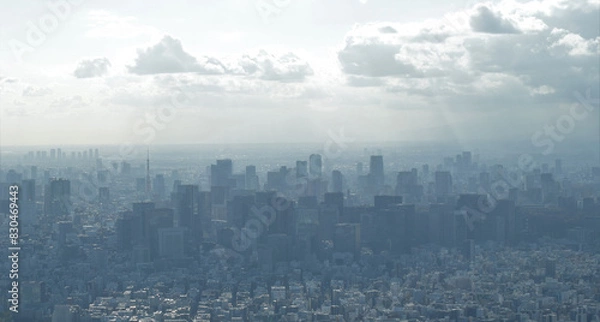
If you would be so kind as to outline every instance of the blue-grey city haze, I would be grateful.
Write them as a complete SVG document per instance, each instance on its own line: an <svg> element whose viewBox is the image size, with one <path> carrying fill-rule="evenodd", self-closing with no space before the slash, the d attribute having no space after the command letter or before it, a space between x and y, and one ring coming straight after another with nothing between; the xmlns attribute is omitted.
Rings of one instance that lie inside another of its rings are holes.
<svg viewBox="0 0 600 322"><path fill-rule="evenodd" d="M323 0L121 1L62 0L0 1L0 233L0 309L0 322L71 322L378 321L509 322L600 321L600 0L430 0L415 2L392 0Z"/></svg>

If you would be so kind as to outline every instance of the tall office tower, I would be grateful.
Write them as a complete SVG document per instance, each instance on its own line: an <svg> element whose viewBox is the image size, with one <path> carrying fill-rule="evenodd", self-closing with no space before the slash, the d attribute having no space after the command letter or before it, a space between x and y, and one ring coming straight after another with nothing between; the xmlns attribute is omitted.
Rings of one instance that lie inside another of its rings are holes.
<svg viewBox="0 0 600 322"><path fill-rule="evenodd" d="M164 199L166 194L166 185L165 178L163 174L157 174L155 177L154 181L153 190L155 196L159 199Z"/></svg>
<svg viewBox="0 0 600 322"><path fill-rule="evenodd" d="M163 258L169 258L174 259L183 258L185 254L185 231L183 227L171 227L167 228L157 228L158 240L158 249L157 256Z"/></svg>
<svg viewBox="0 0 600 322"><path fill-rule="evenodd" d="M133 245L144 245L148 234L147 229L147 224L148 214L151 210L155 209L155 203L149 202L136 202L138 203L133 203L132 208L130 239Z"/></svg>
<svg viewBox="0 0 600 322"><path fill-rule="evenodd" d="M19 203L26 202L30 202L34 203L36 202L35 179L31 179L27 180L22 180L20 189L19 190Z"/></svg>
<svg viewBox="0 0 600 322"><path fill-rule="evenodd" d="M343 216L344 204L344 194L341 192L333 192L329 193L325 193L324 196L324 204L327 205L332 205L336 207L337 207L339 215L341 218Z"/></svg>
<svg viewBox="0 0 600 322"><path fill-rule="evenodd" d="M56 151L55 149L51 149L50 152L50 158L54 160L56 157Z"/></svg>
<svg viewBox="0 0 600 322"><path fill-rule="evenodd" d="M146 177L145 181L146 185L145 189L146 197L149 197L151 193L151 188L150 169L150 164L149 153L149 149L147 150L146 169ZM92 150L90 148L90 157L91 155Z"/></svg>
<svg viewBox="0 0 600 322"><path fill-rule="evenodd" d="M378 188L383 186L385 182L383 160L383 156L379 155L375 155L370 157L370 164L369 173L371 184L373 188Z"/></svg>
<svg viewBox="0 0 600 322"><path fill-rule="evenodd" d="M211 186L217 186L228 187L230 184L229 180L232 175L232 159L224 159L222 160L217 160L216 165L211 165L211 175L210 182Z"/></svg>
<svg viewBox="0 0 600 322"><path fill-rule="evenodd" d="M71 202L70 198L71 196L71 181L64 179L51 179L49 183L46 187L44 197L44 211L46 215L57 216L68 215L69 213Z"/></svg>
<svg viewBox="0 0 600 322"><path fill-rule="evenodd" d="M97 159L99 158L99 150L96 148L94 151L94 158Z"/></svg>
<svg viewBox="0 0 600 322"><path fill-rule="evenodd" d="M296 161L296 178L304 178L308 177L308 162L306 161Z"/></svg>
<svg viewBox="0 0 600 322"><path fill-rule="evenodd" d="M31 166L30 173L30 179L34 179L33 180L37 179L38 174L38 170L37 166Z"/></svg>
<svg viewBox="0 0 600 322"><path fill-rule="evenodd" d="M7 172L6 177L6 182L10 184L17 184L21 182L22 178L22 174L15 171L14 169L11 169Z"/></svg>
<svg viewBox="0 0 600 322"><path fill-rule="evenodd" d="M450 172L446 171L436 171L435 176L435 187L436 195L439 196L448 196L452 194L452 177Z"/></svg>
<svg viewBox="0 0 600 322"><path fill-rule="evenodd" d="M90 159L94 159L93 149L90 148L88 151L89 160Z"/></svg>
<svg viewBox="0 0 600 322"><path fill-rule="evenodd" d="M30 179L26 180L22 180L19 189L19 197L18 201L19 209L19 221L23 231L27 233L28 229L37 222L36 199L36 184L35 179Z"/></svg>
<svg viewBox="0 0 600 322"><path fill-rule="evenodd" d="M332 192L343 192L343 177L342 173L338 170L334 170L333 172L332 170Z"/></svg>
<svg viewBox="0 0 600 322"><path fill-rule="evenodd" d="M309 173L311 177L316 178L320 178L322 175L322 159L321 155L317 154L311 154L309 157Z"/></svg>
<svg viewBox="0 0 600 322"><path fill-rule="evenodd" d="M75 151L71 151L71 159L75 159L76 157L76 152Z"/></svg>
<svg viewBox="0 0 600 322"><path fill-rule="evenodd" d="M360 224L356 223L341 223L335 225L334 236L333 235L334 252L351 253L356 261L360 258L360 252L361 248L360 245L361 241L360 230Z"/></svg>
<svg viewBox="0 0 600 322"><path fill-rule="evenodd" d="M250 219L252 206L255 204L255 194L249 195L238 195L234 196L230 202L227 207L227 221L229 225L233 227L242 228L248 221Z"/></svg>
<svg viewBox="0 0 600 322"><path fill-rule="evenodd" d="M402 171L398 173L396 180L396 194L398 195L403 194L407 194L411 193L412 189L417 185L418 181L416 171Z"/></svg>
<svg viewBox="0 0 600 322"><path fill-rule="evenodd" d="M58 148L57 151L57 159L62 159L62 153L63 153L61 148Z"/></svg>
<svg viewBox="0 0 600 322"><path fill-rule="evenodd" d="M178 186L176 191L172 195L172 202L175 209L175 227L187 227L191 229L194 227L199 218L197 218L198 210L199 185L182 185Z"/></svg>
<svg viewBox="0 0 600 322"><path fill-rule="evenodd" d="M250 166L246 166L245 179L245 181L246 189L255 191L259 190L259 182L258 177L256 173L256 166L252 165L248 165Z"/></svg>

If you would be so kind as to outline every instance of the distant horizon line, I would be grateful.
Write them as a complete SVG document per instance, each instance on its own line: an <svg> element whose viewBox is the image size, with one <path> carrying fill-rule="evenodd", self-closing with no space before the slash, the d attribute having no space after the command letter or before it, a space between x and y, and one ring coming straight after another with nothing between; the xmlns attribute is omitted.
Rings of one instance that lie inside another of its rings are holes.
<svg viewBox="0 0 600 322"><path fill-rule="evenodd" d="M346 145L375 144L438 144L451 144L455 145L474 144L505 143L516 144L531 144L530 140L486 139L481 139L465 140L462 142L455 140L421 140L416 139L412 140L400 140L378 141L359 141L355 140L349 141L342 142ZM232 145L236 146L259 145L306 145L325 144L325 141L295 141L293 142L242 142L188 143L166 143L144 144L131 144L131 146L138 147L150 147L191 146L213 146ZM119 147L123 145L122 143L102 143L72 144L63 144L59 143L53 144L21 144L12 144L8 145L0 143L0 150L4 148L51 148L74 147ZM581 141L582 145L589 144L597 144L597 140Z"/></svg>

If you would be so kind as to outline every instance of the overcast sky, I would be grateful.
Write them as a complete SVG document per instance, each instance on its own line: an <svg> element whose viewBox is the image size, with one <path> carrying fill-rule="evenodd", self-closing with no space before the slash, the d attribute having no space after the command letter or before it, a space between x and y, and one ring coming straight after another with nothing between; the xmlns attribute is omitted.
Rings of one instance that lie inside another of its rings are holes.
<svg viewBox="0 0 600 322"><path fill-rule="evenodd" d="M0 20L0 136L2 145L118 144L126 141L145 144L183 143L324 142L335 132L357 141L374 141L503 139L528 140L537 131L558 123L571 137L597 137L600 51L600 0L494 1L313 0L127 1L56 0L44 1L1 1Z"/></svg>

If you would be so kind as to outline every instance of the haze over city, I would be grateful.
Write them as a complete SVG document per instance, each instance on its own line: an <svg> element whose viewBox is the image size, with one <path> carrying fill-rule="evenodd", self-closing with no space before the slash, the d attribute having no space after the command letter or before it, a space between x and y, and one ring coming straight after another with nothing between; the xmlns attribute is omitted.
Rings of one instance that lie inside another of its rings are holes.
<svg viewBox="0 0 600 322"><path fill-rule="evenodd" d="M430 1L359 0L87 1L82 0L0 1L0 259L0 322L364 322L600 322L600 0L550 0Z"/></svg>

